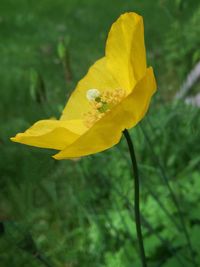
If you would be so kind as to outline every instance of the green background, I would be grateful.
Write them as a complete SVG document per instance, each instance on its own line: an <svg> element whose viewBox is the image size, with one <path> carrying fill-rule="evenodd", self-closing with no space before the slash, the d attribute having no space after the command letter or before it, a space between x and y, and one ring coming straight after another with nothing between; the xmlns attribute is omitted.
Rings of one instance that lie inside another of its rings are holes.
<svg viewBox="0 0 200 267"><path fill-rule="evenodd" d="M133 212L133 182L127 145L123 139L117 146L107 151L75 161L56 161L51 158L54 152L11 143L9 138L24 130L37 120L52 117L58 117L77 82L86 72L90 65L104 54L104 45L109 28L119 15L127 11L135 11L144 17L148 64L154 67L158 85L158 90L147 116L140 125L131 130L139 165L141 180L141 193L142 219L145 247L147 252L148 266L181 267L195 266L193 260L200 262L199 246L200 242L199 216L200 212L200 176L199 172L200 156L199 130L200 126L200 108L184 104L184 100L177 102L173 98L189 72L200 59L200 9L198 0L131 0L81 0L44 0L38 1L26 0L0 0L0 123L1 127L0 138L1 157L0 164L0 267L25 267L44 266L43 257L54 267L118 267L141 266L138 252ZM180 216L168 186L173 190L180 207L191 243L190 247L180 220ZM195 95L199 90L199 83L191 88L189 95ZM65 54L63 59L57 51ZM69 71L72 77L68 77Z"/></svg>

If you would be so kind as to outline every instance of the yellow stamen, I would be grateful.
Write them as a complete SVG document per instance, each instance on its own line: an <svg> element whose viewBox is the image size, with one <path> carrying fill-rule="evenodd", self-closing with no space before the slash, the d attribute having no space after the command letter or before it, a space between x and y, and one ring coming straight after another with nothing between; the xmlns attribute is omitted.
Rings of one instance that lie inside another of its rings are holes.
<svg viewBox="0 0 200 267"><path fill-rule="evenodd" d="M122 89L117 89L115 90L109 90L105 91L100 94L95 98L90 98L90 99L87 97L89 101L91 108L91 110L84 114L83 113L84 118L84 122L86 126L86 127L90 128L94 123L103 117L106 113L110 111L110 109L121 101L126 95L125 91ZM91 89L87 91L91 93Z"/></svg>

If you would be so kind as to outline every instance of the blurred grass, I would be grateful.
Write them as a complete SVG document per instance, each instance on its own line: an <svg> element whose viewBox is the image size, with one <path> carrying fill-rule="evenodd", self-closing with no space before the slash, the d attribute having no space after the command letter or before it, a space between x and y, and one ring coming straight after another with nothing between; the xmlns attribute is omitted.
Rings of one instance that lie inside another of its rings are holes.
<svg viewBox="0 0 200 267"><path fill-rule="evenodd" d="M179 32L188 25L198 9L198 1L147 1L129 1L119 0L115 1L79 0L58 1L43 0L39 2L20 0L0 0L0 49L1 61L0 68L1 128L0 143L2 159L0 163L1 176L0 185L0 217L6 228L0 239L0 263L1 267L34 266L41 265L32 253L30 247L26 247L28 232L32 235L39 249L53 262L54 266L102 266L106 267L125 266L139 266L137 250L133 249L136 244L132 211L128 211L126 200L132 205L132 183L127 162L127 149L123 141L119 146L110 150L77 162L67 161L57 162L51 159L52 152L18 145L10 142L9 138L39 119L59 115L69 95L76 83L86 72L89 66L104 53L104 45L110 25L124 11L135 11L144 16L145 24L145 33L148 61L155 69L158 82L159 92L152 106L149 116L153 129L146 119L143 124L153 143L153 148L164 166L181 202L194 246L199 247L199 182L198 166L200 162L199 153L200 149L198 140L199 126L199 110L182 104L176 105L170 101L180 85L187 70L186 66L191 67L191 53L196 55L199 40L188 40L191 46L178 59L171 57L172 53L178 54L178 47L187 44L175 39L177 27L173 31L173 24L178 23ZM143 212L156 232L164 238L164 244L145 228L145 241L151 266L180 266L177 256L185 262L185 266L192 266L185 257L188 253L184 238L148 192L149 187L161 200L178 223L178 216L167 191L159 177L159 172L152 159L152 154L139 127L132 131L136 144L143 180ZM69 82L65 81L64 70L57 54L57 43L65 37L70 38L69 51L73 79ZM46 90L46 100L42 104L35 101L30 89L30 73L32 68L41 74ZM172 52L171 39L177 45ZM182 73L177 77L176 69ZM196 256L198 260L200 256L197 249ZM169 35L170 39L168 47L166 45Z"/></svg>

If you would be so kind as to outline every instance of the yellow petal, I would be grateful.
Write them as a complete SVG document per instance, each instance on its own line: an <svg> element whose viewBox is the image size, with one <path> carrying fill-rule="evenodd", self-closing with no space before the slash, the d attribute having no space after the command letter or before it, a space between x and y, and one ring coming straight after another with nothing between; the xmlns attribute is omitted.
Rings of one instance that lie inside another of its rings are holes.
<svg viewBox="0 0 200 267"><path fill-rule="evenodd" d="M148 68L145 75L137 84L131 94L128 95L121 103L117 105L101 119L97 123L81 136L73 143L60 152L53 157L56 159L64 159L83 156L99 152L109 148L118 143L122 135L122 131L126 128L130 128L137 124L141 120L145 114L147 110L150 103L151 97L156 89L156 84L152 68Z"/></svg>
<svg viewBox="0 0 200 267"><path fill-rule="evenodd" d="M75 119L79 119L82 118L83 114L90 110L90 107L88 99L86 97L86 92L90 89L97 89L101 92L107 89L113 89L120 88L119 84L116 81L108 70L106 66L106 58L101 58L103 59L98 60L89 70L85 77L79 82L76 88L70 97L65 108L64 108L61 120Z"/></svg>
<svg viewBox="0 0 200 267"><path fill-rule="evenodd" d="M130 13L126 13L120 16L118 20L113 24L109 33L106 45L106 49L107 67L113 74L121 85L121 88L131 91L134 87L137 81L138 81L145 75L146 69L146 56L144 40L144 30L143 21L142 17L135 13L131 12Z"/></svg>
<svg viewBox="0 0 200 267"><path fill-rule="evenodd" d="M69 121L49 120L42 120L37 122L31 127L23 133L18 133L15 137L11 138L12 141L28 145L44 148L58 149L59 150L64 149L68 145L75 141L81 134L83 134L86 129L82 121L76 120Z"/></svg>
<svg viewBox="0 0 200 267"><path fill-rule="evenodd" d="M98 89L99 91L121 89L131 92L135 85L144 75L146 71L146 57L144 41L144 34L143 21L142 17L132 12L123 14L112 26L106 44L106 57L99 60L90 68L87 74L78 84L71 96L65 108L64 108L61 120L74 119L81 119L83 114L87 112L90 108L89 102L86 98L86 92L90 89Z"/></svg>

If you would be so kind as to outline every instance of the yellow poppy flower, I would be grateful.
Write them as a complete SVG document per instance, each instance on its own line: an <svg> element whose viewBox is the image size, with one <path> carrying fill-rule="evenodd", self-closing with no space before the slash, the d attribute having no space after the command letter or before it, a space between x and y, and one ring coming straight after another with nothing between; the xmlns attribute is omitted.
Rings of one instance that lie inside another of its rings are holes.
<svg viewBox="0 0 200 267"><path fill-rule="evenodd" d="M105 52L105 56L97 61L89 70L85 77L80 81L68 101L59 120L43 120L39 121L23 133L18 133L15 138L11 138L12 141L38 147L60 150L60 152L53 156L56 159L64 159L84 156L102 151L111 147L118 143L122 135L122 130L131 128L136 125L144 116L147 110L152 96L156 89L156 84L152 68L147 68L145 50L143 21L142 17L133 12L122 14L112 26L107 39Z"/></svg>

